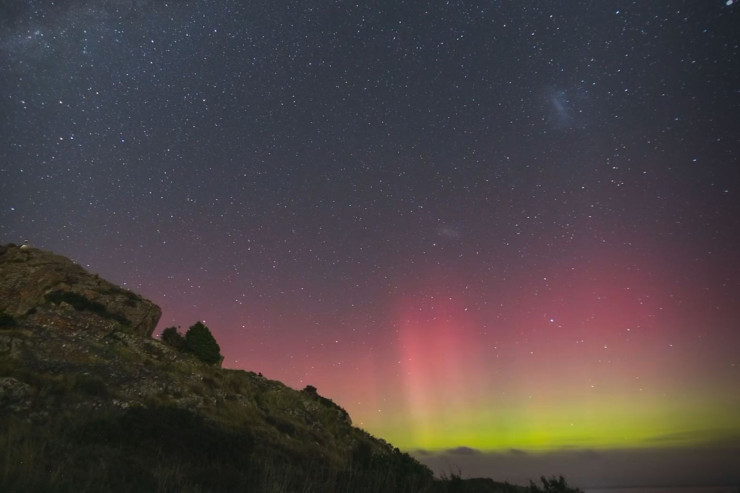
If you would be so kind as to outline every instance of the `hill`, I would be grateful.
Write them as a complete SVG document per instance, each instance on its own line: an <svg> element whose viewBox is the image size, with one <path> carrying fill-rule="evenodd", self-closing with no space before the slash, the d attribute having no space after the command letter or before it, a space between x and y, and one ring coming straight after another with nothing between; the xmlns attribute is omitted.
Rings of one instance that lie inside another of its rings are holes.
<svg viewBox="0 0 740 493"><path fill-rule="evenodd" d="M359 492L516 491L522 489L489 481L434 480L430 470L391 445L354 426L345 410L310 387L299 391L251 372L218 368L150 337L162 311L152 302L97 277L63 256L11 244L0 247L0 491L47 492L139 492L143 491L178 492Z"/></svg>

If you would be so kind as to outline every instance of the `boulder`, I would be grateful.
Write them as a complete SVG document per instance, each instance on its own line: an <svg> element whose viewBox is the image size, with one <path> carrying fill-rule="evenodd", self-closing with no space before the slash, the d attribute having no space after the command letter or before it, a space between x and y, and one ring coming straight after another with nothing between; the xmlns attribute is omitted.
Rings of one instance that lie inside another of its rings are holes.
<svg viewBox="0 0 740 493"><path fill-rule="evenodd" d="M65 327L71 324L79 326L81 322L90 327L102 327L123 326L133 333L150 338L161 316L161 309L152 302L135 293L122 288L90 273L66 257L26 246L20 247L11 244L0 246L0 311L12 316L17 320L23 320L47 326Z"/></svg>

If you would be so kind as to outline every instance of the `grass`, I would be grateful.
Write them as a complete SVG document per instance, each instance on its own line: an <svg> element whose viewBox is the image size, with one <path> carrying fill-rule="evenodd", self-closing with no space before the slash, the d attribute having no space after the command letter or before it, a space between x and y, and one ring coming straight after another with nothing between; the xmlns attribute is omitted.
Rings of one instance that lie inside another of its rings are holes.
<svg viewBox="0 0 740 493"><path fill-rule="evenodd" d="M14 379L23 396L12 406L0 407L0 492L142 492L361 493L435 493L512 491L485 484L485 488L460 478L434 481L430 470L399 450L352 426L345 410L310 387L300 392L247 371L221 369L199 362L195 357L175 352L159 341L146 340L118 331L72 334L28 326L2 330L3 336L18 341L17 351L0 354L0 376Z"/></svg>
<svg viewBox="0 0 740 493"><path fill-rule="evenodd" d="M50 423L33 424L13 418L3 420L0 426L0 442L4 454L1 459L0 490L32 492L101 491L121 492L146 491L179 491L311 492L364 493L377 492L422 492L431 487L431 478L413 461L407 463L397 457L373 456L367 465L351 464L342 469L328 467L320 455L308 455L298 451L266 447L248 428L239 432L224 429L197 415L181 409L163 407L150 409L139 408L121 412L105 412L86 418L70 415Z"/></svg>
<svg viewBox="0 0 740 493"><path fill-rule="evenodd" d="M299 392L250 372L221 369L200 363L193 357L179 354L177 360L154 359L142 347L157 341L142 342L115 331L80 341L72 334L10 329L3 334L24 341L20 354L0 356L0 377L12 378L26 385L25 411L0 408L0 492L166 491L205 492L212 491L358 493L383 492L421 492L432 479L430 470L350 425L343 408L317 394ZM45 337L43 359L25 352L34 346L34 337ZM67 347L57 354L49 353L55 345Z"/></svg>

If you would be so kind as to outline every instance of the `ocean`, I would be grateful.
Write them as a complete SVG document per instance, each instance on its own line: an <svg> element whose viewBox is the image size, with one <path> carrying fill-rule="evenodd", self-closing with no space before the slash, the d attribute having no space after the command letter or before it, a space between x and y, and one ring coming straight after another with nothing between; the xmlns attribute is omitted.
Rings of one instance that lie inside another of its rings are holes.
<svg viewBox="0 0 740 493"><path fill-rule="evenodd" d="M584 489L585 493L740 493L740 486L703 486L699 487L645 487L623 488L588 488Z"/></svg>

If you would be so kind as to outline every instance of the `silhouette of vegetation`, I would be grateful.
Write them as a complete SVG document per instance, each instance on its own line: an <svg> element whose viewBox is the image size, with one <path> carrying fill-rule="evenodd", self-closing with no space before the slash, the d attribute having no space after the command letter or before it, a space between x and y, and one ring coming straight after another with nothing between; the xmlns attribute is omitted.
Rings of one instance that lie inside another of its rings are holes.
<svg viewBox="0 0 740 493"><path fill-rule="evenodd" d="M161 340L168 345L179 351L183 351L185 344L185 340L183 336L179 333L176 327L172 326L164 329L161 335Z"/></svg>
<svg viewBox="0 0 740 493"><path fill-rule="evenodd" d="M465 490L465 484L459 472L457 473L459 474L451 473L448 478L444 478L446 482L446 493L463 493Z"/></svg>
<svg viewBox="0 0 740 493"><path fill-rule="evenodd" d="M208 364L214 365L221 362L223 357L220 353L220 348L218 344L208 328L200 321L192 325L186 333L184 339L184 347L185 351L192 353L200 360Z"/></svg>
<svg viewBox="0 0 740 493"><path fill-rule="evenodd" d="M570 487L564 477L560 475L561 476L549 478L541 477L540 480L542 484L542 488L538 487L535 483L531 481L528 489L530 493L584 493L579 489Z"/></svg>
<svg viewBox="0 0 740 493"><path fill-rule="evenodd" d="M267 492L386 493L432 493L434 484L431 472L424 466L397 450L391 454L371 455L365 467L353 466L341 468L331 465L321 453L308 453L311 444L303 443L296 449L279 448L258 439L248 427L237 430L222 427L190 411L173 407L153 407L103 413L90 416L71 415L53 425L40 427L26 421L13 419L0 423L0 437L9 455L4 468L0 468L0 490L32 492L102 491L119 492L146 491L189 491L212 492L232 491Z"/></svg>
<svg viewBox="0 0 740 493"><path fill-rule="evenodd" d="M161 337L162 342L180 351L192 354L202 361L208 364L213 365L220 363L224 357L220 353L220 347L210 331L202 322L198 321L188 329L184 336L178 332L177 327L169 327L163 330Z"/></svg>
<svg viewBox="0 0 740 493"><path fill-rule="evenodd" d="M249 373L202 366L202 387L192 389L193 393L215 388L223 389L224 397L215 407L196 410L184 408L167 399L144 400L144 405L127 408L97 406L81 414L78 406L93 397L98 404L101 398L118 398L118 389L99 375L43 372L7 364L0 357L0 374L24 383L36 400L49 398L57 404L59 411L37 422L0 411L0 440L3 450L0 472L0 491L39 492L103 491L114 492L153 491L184 491L197 492L246 491L257 493L321 492L330 493L432 493L573 492L561 478L543 481L544 490L498 483L488 479L463 479L458 476L435 481L430 470L407 454L387 446L362 430L354 429L335 412L340 407L317 394L312 385L298 393ZM352 433L352 447L336 455L335 440L342 438ZM306 400L322 404L310 415L301 411ZM246 407L228 398L239 395L258 405ZM162 370L172 371L168 363L162 363Z"/></svg>

